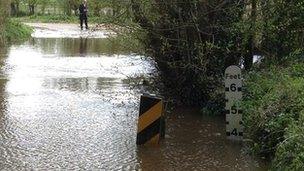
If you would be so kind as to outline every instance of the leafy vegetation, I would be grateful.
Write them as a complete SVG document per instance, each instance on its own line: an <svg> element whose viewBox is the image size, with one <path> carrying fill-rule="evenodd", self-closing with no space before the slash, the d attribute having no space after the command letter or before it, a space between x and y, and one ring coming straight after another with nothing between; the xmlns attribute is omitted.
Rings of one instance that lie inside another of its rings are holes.
<svg viewBox="0 0 304 171"><path fill-rule="evenodd" d="M214 101L219 100L212 97L221 97L216 94L218 89L222 87L222 75L226 67L230 65L239 65L243 64L247 72L252 68L253 56L258 54L264 57L264 63L275 63L280 64L284 57L293 52L303 47L303 29L302 29L304 18L301 10L304 6L300 1L288 2L277 0L258 1L260 0L240 1L183 1L179 0L161 1L147 1L143 0L137 1L131 1L134 22L137 22L141 30L147 34L143 41L149 54L154 57L163 73L168 87L175 88L176 95L186 104L198 104L205 106Z"/></svg>
<svg viewBox="0 0 304 171"><path fill-rule="evenodd" d="M247 91L243 106L244 110L244 121L248 138L252 144L253 150L256 154L271 158L275 157L273 165L274 170L298 170L304 167L303 153L304 151L303 127L304 107L304 80L303 76L304 72L304 60L297 60L291 63L285 60L286 65L284 67L271 65L270 67L257 72L253 72L248 75L246 79L246 87ZM289 59L294 59L290 57Z"/></svg>
<svg viewBox="0 0 304 171"><path fill-rule="evenodd" d="M12 0L10 4L11 8L11 14L14 16L38 15L60 15L73 16L78 15L78 8L82 1L83 0ZM110 4L108 0L103 1L97 0L90 0L89 2L88 0L89 10L89 14L92 16L102 16L102 14L110 13L114 12L116 8L108 8Z"/></svg>
<svg viewBox="0 0 304 171"><path fill-rule="evenodd" d="M6 23L4 32L5 38L7 42L11 42L22 41L27 39L31 36L32 30L33 29L25 25L15 21L10 20Z"/></svg>
<svg viewBox="0 0 304 171"><path fill-rule="evenodd" d="M276 154L276 157L273 164L273 170L303 170L304 162L304 133L303 135L304 129L304 114L302 113L301 112L299 121L293 122L295 123L290 124L286 131L285 136L285 140L281 143L278 146Z"/></svg>
<svg viewBox="0 0 304 171"><path fill-rule="evenodd" d="M238 32L236 24L240 22L243 10L242 5L235 2L230 2L222 4L218 2L184 1L163 1L159 2L141 1L131 1L134 19L146 35L146 39L142 41L145 44L149 54L154 57L163 73L167 86L173 88L176 95L183 103L193 105L205 105L213 96L213 92L222 85L221 78L225 67L232 64L236 64L240 61L241 51L237 42L239 38Z"/></svg>
<svg viewBox="0 0 304 171"><path fill-rule="evenodd" d="M82 1L83 0L12 0L10 3L10 7L11 15L15 21L26 22L33 22L54 23L79 23L79 19L78 14L79 13L78 8ZM116 10L120 10L120 8L111 6L111 4L115 4L115 2L105 1L93 0L88 1L89 17L89 23L103 23L108 22L109 16L113 17L116 13L117 14Z"/></svg>
<svg viewBox="0 0 304 171"><path fill-rule="evenodd" d="M5 41L5 33L4 35L5 24L7 20L8 16L8 10L9 2L5 0L0 0L0 44L3 44Z"/></svg>
<svg viewBox="0 0 304 171"><path fill-rule="evenodd" d="M31 28L28 27L18 22L10 20L9 15L9 8L10 2L6 0L1 0L0 3L0 44L3 44L9 42L24 40L30 37L32 31Z"/></svg>
<svg viewBox="0 0 304 171"><path fill-rule="evenodd" d="M129 19L124 15L125 11L121 12L120 22L125 22L126 26L133 31L145 35L138 38L145 45L146 53L154 57L162 73L166 85L184 104L197 105L204 107L203 111L210 111L210 109L218 109L210 112L219 112L223 103L223 84L222 75L226 67L230 65L236 65L243 66L247 73L246 83L247 89L246 99L244 104L246 132L252 143L252 149L257 154L271 158L275 158L273 169L278 170L298 170L303 167L303 137L301 133L302 128L301 119L304 107L304 98L303 61L298 59L303 56L304 34L304 17L303 13L304 3L300 0L289 1L275 0L206 1L192 0L171 0L167 1L161 0L130 0L127 11L131 11L131 19L135 24L128 24ZM258 65L253 65L254 54L264 58Z"/></svg>

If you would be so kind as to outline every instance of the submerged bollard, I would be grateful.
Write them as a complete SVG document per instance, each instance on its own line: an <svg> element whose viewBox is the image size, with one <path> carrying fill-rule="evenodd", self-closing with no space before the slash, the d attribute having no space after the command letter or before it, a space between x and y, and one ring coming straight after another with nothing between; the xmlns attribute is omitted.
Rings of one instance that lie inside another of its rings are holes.
<svg viewBox="0 0 304 171"><path fill-rule="evenodd" d="M165 133L165 120L163 114L163 101L162 99L155 96L149 95L142 95L140 101L140 107L138 123L137 137L136 144L138 145L151 144L155 144L153 145L159 144L160 138L163 138Z"/></svg>

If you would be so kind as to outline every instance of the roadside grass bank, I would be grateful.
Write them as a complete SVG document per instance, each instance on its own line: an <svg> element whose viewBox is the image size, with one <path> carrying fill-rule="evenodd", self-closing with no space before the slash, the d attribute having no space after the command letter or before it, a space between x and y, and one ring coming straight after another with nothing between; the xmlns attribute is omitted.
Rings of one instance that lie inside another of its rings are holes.
<svg viewBox="0 0 304 171"><path fill-rule="evenodd" d="M32 28L21 23L13 20L9 20L5 23L4 27L2 37L3 35L3 43L7 43L9 44L11 43L23 41L29 38L30 37L33 30Z"/></svg>
<svg viewBox="0 0 304 171"><path fill-rule="evenodd" d="M246 138L250 145L253 153L255 154L272 160L272 170L300 170L304 168L304 76L304 57L300 55L293 55L293 57L288 57L284 65L271 65L265 69L254 71L246 75L245 81L246 91L243 103L245 132L248 134Z"/></svg>

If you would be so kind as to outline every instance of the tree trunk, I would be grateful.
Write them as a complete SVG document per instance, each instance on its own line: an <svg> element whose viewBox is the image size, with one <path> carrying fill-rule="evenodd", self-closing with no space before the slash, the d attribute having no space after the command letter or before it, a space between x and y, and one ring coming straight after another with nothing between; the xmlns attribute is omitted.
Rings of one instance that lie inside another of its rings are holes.
<svg viewBox="0 0 304 171"><path fill-rule="evenodd" d="M34 15L35 13L35 5L31 4L29 4L29 13L30 15Z"/></svg>
<svg viewBox="0 0 304 171"><path fill-rule="evenodd" d="M17 14L16 4L12 2L10 5L11 7L11 14L12 16L16 16Z"/></svg>
<svg viewBox="0 0 304 171"><path fill-rule="evenodd" d="M255 28L257 16L257 0L251 0L251 17L250 21L251 23L249 37L247 44L247 46L248 52L245 53L245 57L244 64L246 70L250 70L252 68L254 55L255 45Z"/></svg>
<svg viewBox="0 0 304 171"><path fill-rule="evenodd" d="M16 14L18 17L20 13L19 8L19 3L16 3Z"/></svg>

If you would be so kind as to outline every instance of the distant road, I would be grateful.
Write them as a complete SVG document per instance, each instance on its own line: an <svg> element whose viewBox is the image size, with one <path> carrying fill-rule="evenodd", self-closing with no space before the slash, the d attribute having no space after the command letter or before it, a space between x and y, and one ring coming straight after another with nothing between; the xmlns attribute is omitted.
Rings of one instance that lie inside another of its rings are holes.
<svg viewBox="0 0 304 171"><path fill-rule="evenodd" d="M90 25L90 30L80 30L80 26L77 24L56 23L55 23L23 23L34 28L35 30L32 36L38 38L78 38L82 37L93 38L106 38L110 36L111 35L115 35L115 33L110 30L107 26L100 24L101 25L93 24Z"/></svg>

